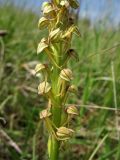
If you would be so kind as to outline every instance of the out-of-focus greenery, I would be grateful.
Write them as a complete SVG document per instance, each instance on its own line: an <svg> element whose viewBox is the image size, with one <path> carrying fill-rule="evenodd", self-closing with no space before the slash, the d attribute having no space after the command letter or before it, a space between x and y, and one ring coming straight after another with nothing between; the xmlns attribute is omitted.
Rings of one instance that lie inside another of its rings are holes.
<svg viewBox="0 0 120 160"><path fill-rule="evenodd" d="M120 30L108 28L103 29L102 24L96 28L91 28L88 20L80 20L79 25L82 35L81 39L75 36L73 40L73 48L75 48L79 56L79 62L75 62L72 58L70 65L74 71L74 82L79 88L77 96L71 95L71 100L67 103L73 103L77 104L80 111L80 115L75 122L73 118L73 123L76 127L76 135L69 143L65 144L65 149L61 145L61 159L72 160L120 160L119 128L119 111L110 110L109 108L114 108L118 106L119 110L120 98L120 70L119 72L120 64L120 49L119 45L120 41ZM39 111L44 108L46 104L44 99L37 95L37 90L38 80L34 75L33 69L36 63L44 60L44 53L38 56L36 54L37 45L43 34L45 34L37 29L38 16L30 11L18 8L11 5L5 5L0 7L0 30L7 30L8 34L4 37L0 37L0 117L3 117L6 121L6 125L1 121L1 129L21 148L22 152L20 155L5 139L5 137L0 134L0 160L43 160L47 159L46 150L46 139L43 135L48 135L42 123L39 119ZM108 110L100 109L107 106ZM96 106L101 108L97 109L96 110ZM86 108L83 108L83 103ZM100 145L103 140L102 146Z"/></svg>

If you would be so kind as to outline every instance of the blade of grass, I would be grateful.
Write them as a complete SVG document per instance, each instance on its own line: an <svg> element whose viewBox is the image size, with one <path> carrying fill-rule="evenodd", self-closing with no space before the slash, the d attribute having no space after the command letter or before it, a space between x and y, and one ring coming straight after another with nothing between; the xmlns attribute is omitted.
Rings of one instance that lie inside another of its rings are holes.
<svg viewBox="0 0 120 160"><path fill-rule="evenodd" d="M34 135L33 138L33 142L32 149L33 147L32 156L32 160L36 160L36 135Z"/></svg>
<svg viewBox="0 0 120 160"><path fill-rule="evenodd" d="M114 68L114 64L112 60L111 65L112 77L113 81L112 79L113 84L113 88L114 102L115 109L116 117L116 129L120 128L119 127L119 122L118 118L117 114L118 116L118 111L117 98L116 85L115 75ZM120 140L120 133L118 129L117 134L118 140Z"/></svg>
<svg viewBox="0 0 120 160"><path fill-rule="evenodd" d="M104 142L108 136L108 134L106 134L97 146L91 155L89 159L90 160L92 160L95 155Z"/></svg>

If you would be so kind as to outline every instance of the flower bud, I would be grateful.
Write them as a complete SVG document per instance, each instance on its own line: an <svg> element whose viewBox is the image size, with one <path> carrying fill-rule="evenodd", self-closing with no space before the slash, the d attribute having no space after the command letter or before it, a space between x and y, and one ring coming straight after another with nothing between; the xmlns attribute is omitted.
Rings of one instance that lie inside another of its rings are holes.
<svg viewBox="0 0 120 160"><path fill-rule="evenodd" d="M79 8L79 2L76 0L69 0L70 6L75 9Z"/></svg>
<svg viewBox="0 0 120 160"><path fill-rule="evenodd" d="M78 110L76 107L77 106L72 105L67 108L67 113L71 115L79 115Z"/></svg>
<svg viewBox="0 0 120 160"><path fill-rule="evenodd" d="M75 85L71 85L70 87L69 85L68 91L72 93L75 93L75 95L78 91L77 87Z"/></svg>
<svg viewBox="0 0 120 160"><path fill-rule="evenodd" d="M41 53L44 49L48 47L47 41L44 37L38 45L37 52L37 54Z"/></svg>
<svg viewBox="0 0 120 160"><path fill-rule="evenodd" d="M79 57L77 53L76 53L74 49L69 49L67 52L68 56L71 57L75 58L77 62L78 60L79 62Z"/></svg>
<svg viewBox="0 0 120 160"><path fill-rule="evenodd" d="M50 93L51 87L49 83L44 81L45 82L40 83L38 87L38 94L47 94L49 91Z"/></svg>
<svg viewBox="0 0 120 160"><path fill-rule="evenodd" d="M38 28L41 29L47 27L49 24L49 20L47 18L43 17L41 17L38 23Z"/></svg>
<svg viewBox="0 0 120 160"><path fill-rule="evenodd" d="M65 69L63 69L60 74L61 79L62 79L69 82L69 81L73 79L73 75L71 70L67 68Z"/></svg>
<svg viewBox="0 0 120 160"><path fill-rule="evenodd" d="M60 127L59 129L58 127L56 134L60 140L66 140L73 136L74 132L74 130L64 127Z"/></svg>
<svg viewBox="0 0 120 160"><path fill-rule="evenodd" d="M40 119L44 119L51 116L53 114L51 112L46 109L45 109L41 111L40 114Z"/></svg>

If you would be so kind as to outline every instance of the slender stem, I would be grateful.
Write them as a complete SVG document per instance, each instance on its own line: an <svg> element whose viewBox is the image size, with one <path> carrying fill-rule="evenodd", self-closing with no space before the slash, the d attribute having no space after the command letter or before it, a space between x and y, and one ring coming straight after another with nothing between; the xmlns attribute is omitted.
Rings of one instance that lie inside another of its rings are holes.
<svg viewBox="0 0 120 160"><path fill-rule="evenodd" d="M53 134L50 138L51 143L50 150L50 160L58 160L59 154L60 142L56 139L54 135ZM59 97L58 100L56 99L58 103L54 104L58 106L53 106L52 112L53 116L53 122L57 128L58 126L59 128L61 121L61 107L59 105Z"/></svg>
<svg viewBox="0 0 120 160"><path fill-rule="evenodd" d="M57 139L53 136L51 136L49 140L51 144L50 149L50 160L58 160L59 158L59 152L60 142L56 140Z"/></svg>
<svg viewBox="0 0 120 160"><path fill-rule="evenodd" d="M60 128L61 120L61 111L62 113L61 100L59 94L59 89L60 87L58 82L59 80L60 69L54 66L53 71L52 82L52 86L54 98L55 101L54 102L52 105L52 121L58 129L59 126ZM50 141L50 160L58 160L59 158L59 154L60 142L56 139L54 135L52 135L52 137L51 135L49 139ZM58 66L60 62L59 53L60 52L59 49L57 51L57 48L55 48L54 51L56 55L56 56L57 59L56 59ZM57 47L60 48L60 44L59 47Z"/></svg>

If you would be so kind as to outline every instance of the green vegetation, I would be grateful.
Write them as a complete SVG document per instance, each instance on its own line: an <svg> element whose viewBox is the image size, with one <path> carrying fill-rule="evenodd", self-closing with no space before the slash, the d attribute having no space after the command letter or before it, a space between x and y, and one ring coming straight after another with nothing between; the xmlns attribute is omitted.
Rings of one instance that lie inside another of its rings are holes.
<svg viewBox="0 0 120 160"><path fill-rule="evenodd" d="M71 60L69 64L72 68L74 72L74 78L73 83L78 86L79 89L77 97L71 94L69 104L77 104L81 115L77 119L73 119L74 128L76 128L76 135L61 147L60 159L73 160L120 160L119 126L119 112L114 109L119 108L120 100L120 74L119 70L120 66L120 49L119 44L120 30L115 30L110 28L105 29L104 30L102 24L101 27L92 29L86 21L80 21L79 25L82 35L81 39L75 36L72 43L74 47L79 55L79 62L76 63ZM11 5L6 6L0 6L0 30L3 29L8 30L8 35L0 38L0 118L1 127L0 132L0 160L20 160L28 159L37 160L47 160L46 146L48 133L44 127L42 122L39 118L39 112L44 109L45 105L47 105L45 99L37 94L37 87L39 80L34 75L33 69L37 63L41 62L45 59L44 55L40 55L36 56L36 49L40 39L45 33L37 29L38 17L30 11L16 8ZM6 119L6 125L3 121L2 118ZM67 150L64 149L64 145L66 145ZM17 148L19 146L21 150Z"/></svg>

